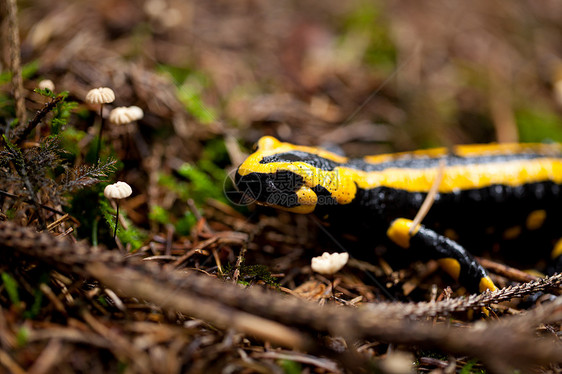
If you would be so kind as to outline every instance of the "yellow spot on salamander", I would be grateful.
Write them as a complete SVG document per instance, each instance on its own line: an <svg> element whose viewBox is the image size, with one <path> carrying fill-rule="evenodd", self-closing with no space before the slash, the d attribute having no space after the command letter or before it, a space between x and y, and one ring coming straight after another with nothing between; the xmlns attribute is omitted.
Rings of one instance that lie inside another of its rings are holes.
<svg viewBox="0 0 562 374"><path fill-rule="evenodd" d="M487 276L482 278L481 279L479 285L479 291L482 292L487 291L485 290L495 291L498 289L493 282L489 276Z"/></svg>
<svg viewBox="0 0 562 374"><path fill-rule="evenodd" d="M535 210L530 213L527 217L526 222L526 228L529 230L534 230L538 229L543 225L546 218L546 211L542 209L538 210Z"/></svg>
<svg viewBox="0 0 562 374"><path fill-rule="evenodd" d="M458 280L459 278L461 268L460 264L456 259L450 258L441 258L443 259L438 259L437 261L442 269L446 271L453 279Z"/></svg>
<svg viewBox="0 0 562 374"><path fill-rule="evenodd" d="M298 202L301 207L310 207L312 212L316 206L318 199L316 193L309 188L305 186L302 186L296 193L298 198Z"/></svg>
<svg viewBox="0 0 562 374"><path fill-rule="evenodd" d="M403 248L409 248L410 244L410 238L416 234L419 230L419 225L410 235L410 229L412 228L413 222L412 220L400 218L393 221L387 231L387 236L396 244Z"/></svg>
<svg viewBox="0 0 562 374"><path fill-rule="evenodd" d="M520 226L514 226L507 229L503 232L502 236L504 240L511 240L516 238L520 235L522 231L522 227Z"/></svg>
<svg viewBox="0 0 562 374"><path fill-rule="evenodd" d="M281 142L275 138L270 136L264 136L259 139L257 144L257 148L261 151L272 150L277 148L280 146Z"/></svg>
<svg viewBox="0 0 562 374"><path fill-rule="evenodd" d="M454 230L449 228L449 229L444 230L444 236L452 240L457 241L459 240L459 236L457 232Z"/></svg>
<svg viewBox="0 0 562 374"><path fill-rule="evenodd" d="M562 239L559 239L556 243L552 252L551 253L551 258L554 259L555 259L562 255Z"/></svg>

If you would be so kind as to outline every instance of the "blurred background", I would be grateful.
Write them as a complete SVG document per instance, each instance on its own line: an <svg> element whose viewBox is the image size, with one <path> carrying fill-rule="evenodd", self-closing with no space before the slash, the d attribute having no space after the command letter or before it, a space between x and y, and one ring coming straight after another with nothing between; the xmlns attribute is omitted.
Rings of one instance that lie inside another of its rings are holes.
<svg viewBox="0 0 562 374"><path fill-rule="evenodd" d="M265 133L293 142L309 144L338 143L358 154L470 142L562 140L561 112L562 48L562 4L557 0L508 2L495 1L447 2L352 0L303 1L231 0L200 1L154 0L46 1L19 1L24 63L36 63L34 77L51 78L59 90L67 90L80 99L91 87L110 86L118 93L115 105L139 105L148 113L140 128L149 142L167 139L166 151L186 160L197 158L201 142L228 133L248 145Z"/></svg>
<svg viewBox="0 0 562 374"><path fill-rule="evenodd" d="M48 99L33 91L43 79L53 80L56 92L69 91L67 102L51 113L26 141L25 153L44 148L53 134L61 144L61 161L49 170L34 158L30 161L49 183L36 187L42 203L71 214L61 221L51 212L47 218L59 221L53 232L128 252L173 269L191 269L225 279L240 271L239 283L282 286L285 293L325 303L327 285L334 284L310 271L310 256L355 247L364 254L383 254L368 262L350 264L335 286L351 303L387 300L431 300L453 282L437 270L437 263L413 262L401 252L386 254L376 241L335 240L330 231L308 217L276 212L259 207L232 207L223 192L228 173L238 166L260 137L267 134L298 145L338 145L350 156L477 142L537 142L562 141L562 0L508 2L495 0L450 1L314 0L71 0L18 0L27 118L32 118ZM52 356L63 362L57 372L124 372L124 362L141 366L140 372L171 372L198 362L191 372L216 372L224 362L238 362L241 348L253 354L246 339L233 344L231 335L134 299L126 313L93 290L50 282L59 300L68 304L69 315L60 314L31 287L20 287L22 299L36 307L36 321L29 320L0 289L0 334L18 342L16 361L28 369L44 347L40 344L20 344L20 332L30 325L38 332L51 326L72 326L81 334L82 326L79 312L80 305L91 305L124 341L98 334L115 353L109 358L104 346L93 352L90 345L79 343ZM115 170L106 181L60 197L57 189L67 170L81 171L95 163L96 138L100 125L99 106L84 103L87 91L102 86L113 88L117 100L105 107L105 116L115 107L136 105L145 111L142 120L125 126L107 125L103 133L101 160L116 159ZM16 115L10 86L8 32L4 21L0 48L0 132L7 133ZM17 221L21 226L37 226L37 210L25 201L14 186L15 175L0 180L0 189L14 194L2 200L0 219ZM113 238L114 210L103 196L103 185L118 180L131 184L133 195L120 203L122 221L128 225ZM156 322L154 331L193 323L193 338L178 334L147 344L141 339L148 325L121 328L136 321ZM0 270L24 285L37 283L28 263L5 263ZM369 345L364 352L387 353L388 344ZM150 369L143 368L143 359L150 355ZM129 361L123 361L122 352L133 352ZM509 279L498 277L500 287L508 284ZM55 132L53 117L63 129ZM261 372L272 372L269 362Z"/></svg>
<svg viewBox="0 0 562 374"><path fill-rule="evenodd" d="M44 100L32 92L41 79L52 79L58 92L69 91L71 100L79 102L61 139L76 166L87 154L97 133L96 109L83 103L88 90L104 85L116 91L116 102L106 106L107 113L112 107L135 105L144 109L145 117L132 128L109 127L104 134L103 158L112 155L121 161L116 179L128 181L139 194L125 208L133 222L155 232L172 221L177 233L188 234L195 221L186 204L188 198L201 208L209 198L226 202L222 189L228 171L239 165L259 137L270 134L288 142L310 145L336 145L352 156L476 142L562 141L562 3L558 0L506 2L483 0L467 2L435 1L431 2L359 0L294 1L246 0L185 1L175 0L134 0L64 1L38 0L18 2L28 114L42 107ZM5 127L14 115L8 84L3 86L0 113ZM9 59L6 37L2 39L2 71L6 71ZM91 230L83 219L81 231Z"/></svg>

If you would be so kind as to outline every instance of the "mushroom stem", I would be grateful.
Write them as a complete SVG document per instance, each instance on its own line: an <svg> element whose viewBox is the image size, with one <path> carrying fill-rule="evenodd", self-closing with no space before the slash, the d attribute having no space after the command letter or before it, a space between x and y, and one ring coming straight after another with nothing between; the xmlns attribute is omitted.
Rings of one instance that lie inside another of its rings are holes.
<svg viewBox="0 0 562 374"><path fill-rule="evenodd" d="M101 103L100 106L100 112L99 112L101 120L100 128L98 137L96 153L96 158L95 162L96 166L99 165L99 157L101 146L101 142L104 124L103 111L103 103Z"/></svg>
<svg viewBox="0 0 562 374"><path fill-rule="evenodd" d="M115 241L116 235L119 219L119 208L120 204L119 199L116 203L117 207L116 212L116 216L114 232L113 238Z"/></svg>

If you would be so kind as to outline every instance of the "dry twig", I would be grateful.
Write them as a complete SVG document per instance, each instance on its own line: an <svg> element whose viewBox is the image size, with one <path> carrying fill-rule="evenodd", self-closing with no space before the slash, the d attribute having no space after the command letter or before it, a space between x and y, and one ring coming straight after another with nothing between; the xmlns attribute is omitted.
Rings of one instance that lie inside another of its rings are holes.
<svg viewBox="0 0 562 374"><path fill-rule="evenodd" d="M6 12L6 16L8 27L8 32L10 55L10 67L12 74L12 88L15 101L16 115L21 125L26 121L26 111L25 106L21 62L21 56L20 43L19 28L17 16L17 5L16 0L3 0L2 2Z"/></svg>
<svg viewBox="0 0 562 374"><path fill-rule="evenodd" d="M94 250L81 245L58 240L49 235L22 228L8 222L1 222L0 227L0 248L17 251L81 275L95 278L124 296L141 298L167 309L177 310L204 319L224 328L233 327L242 332L289 346L310 347L310 340L303 335L279 323L316 331L323 331L352 340L359 338L372 338L396 343L440 348L449 352L479 357L495 372L503 372L508 368L555 362L562 358L562 346L533 336L531 327L544 320L562 319L562 298L546 306L503 322L478 322L464 328L420 322L407 317L438 314L478 307L560 285L562 281L561 275L462 299L447 300L442 302L414 304L391 303L374 305L369 308L344 308L328 305L320 308L317 304L290 297L285 297L253 287L245 289L204 276L183 276L176 272L164 272L153 263L142 265L138 261L125 259L115 252Z"/></svg>

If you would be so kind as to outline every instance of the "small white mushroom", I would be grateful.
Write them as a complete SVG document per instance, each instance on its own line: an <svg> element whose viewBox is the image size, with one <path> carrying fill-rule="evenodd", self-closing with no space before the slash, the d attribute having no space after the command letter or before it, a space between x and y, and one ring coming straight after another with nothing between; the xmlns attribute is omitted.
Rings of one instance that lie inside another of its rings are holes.
<svg viewBox="0 0 562 374"><path fill-rule="evenodd" d="M132 122L131 114L130 113L129 108L125 107L118 107L113 109L110 113L109 118L110 122L117 125L123 125Z"/></svg>
<svg viewBox="0 0 562 374"><path fill-rule="evenodd" d="M347 252L339 253L332 253L324 252L322 256L312 258L311 265L312 270L319 273L324 274L333 274L343 268L347 262L349 258L349 254Z"/></svg>
<svg viewBox="0 0 562 374"><path fill-rule="evenodd" d="M131 115L132 121L137 121L143 118L144 117L144 113L142 109L140 107L136 106L130 106L129 108L128 106L130 117Z"/></svg>
<svg viewBox="0 0 562 374"><path fill-rule="evenodd" d="M48 89L54 93L55 87L54 83L50 80L48 79L44 79L46 80L41 80L38 84L38 88L43 90Z"/></svg>
<svg viewBox="0 0 562 374"><path fill-rule="evenodd" d="M114 109L110 113L109 118L111 122L117 125L124 125L137 120L142 119L143 115L142 109L136 106L132 106L130 107L118 107Z"/></svg>
<svg viewBox="0 0 562 374"><path fill-rule="evenodd" d="M113 90L109 88L105 87L101 87L94 89L90 90L87 94L85 100L87 103L96 104L100 104L99 113L101 120L96 150L96 166L99 162L99 157L101 146L101 142L103 131L104 124L103 109L104 104L113 102L115 99L115 95Z"/></svg>
<svg viewBox="0 0 562 374"><path fill-rule="evenodd" d="M122 199L127 197L132 194L132 189L127 183L120 181L117 182L109 185L105 187L104 192L104 196L109 199Z"/></svg>
<svg viewBox="0 0 562 374"><path fill-rule="evenodd" d="M105 87L99 87L101 88L96 88L89 91L86 96L85 101L92 104L101 104L110 103L115 100L115 95L113 90L109 88Z"/></svg>
<svg viewBox="0 0 562 374"><path fill-rule="evenodd" d="M116 212L116 217L114 233L114 238L115 240L118 224L119 210L119 206L120 200L129 196L132 194L132 189L128 184L124 182L119 181L109 185L105 187L104 192L104 196L109 199L115 199L117 207Z"/></svg>

